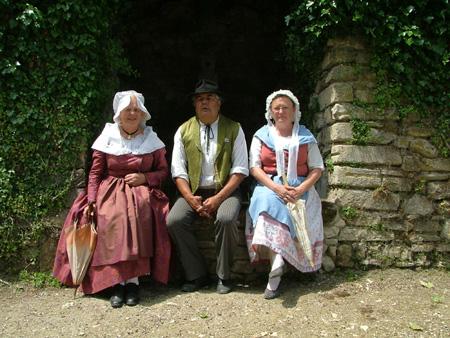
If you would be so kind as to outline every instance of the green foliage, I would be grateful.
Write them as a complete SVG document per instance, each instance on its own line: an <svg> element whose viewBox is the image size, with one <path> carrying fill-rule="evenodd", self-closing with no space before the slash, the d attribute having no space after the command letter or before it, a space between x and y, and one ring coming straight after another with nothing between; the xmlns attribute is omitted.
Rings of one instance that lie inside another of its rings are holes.
<svg viewBox="0 0 450 338"><path fill-rule="evenodd" d="M370 139L370 127L366 122L356 118L355 118L350 121L351 122L352 130L352 142L353 144L362 145L366 145Z"/></svg>
<svg viewBox="0 0 450 338"><path fill-rule="evenodd" d="M426 193L426 185L427 181L426 180L422 178L417 181L414 187L414 191L417 193L424 194Z"/></svg>
<svg viewBox="0 0 450 338"><path fill-rule="evenodd" d="M368 1L356 0L321 0L319 1L299 1L295 8L285 19L288 26L287 45L287 57L294 70L301 75L302 81L300 91L309 97L318 78L318 68L324 48L328 39L340 36L362 36L373 52L372 66L379 80L374 102L382 109L396 109L402 117L411 112L418 112L423 117L431 117L438 131L433 140L444 156L448 156L450 128L450 99L449 86L450 34L449 23L450 7L447 0L427 1L417 0L388 2L381 0Z"/></svg>
<svg viewBox="0 0 450 338"><path fill-rule="evenodd" d="M61 207L72 181L71 173L80 163L80 156L96 130L102 117L103 110L117 84L114 74L118 71L127 71L127 63L122 57L121 47L112 34L113 28L110 23L114 22L119 1L92 1L76 2L64 0L50 1L22 1L0 0L0 137L1 141L0 148L0 261L7 266L20 257L26 262L29 257L21 257L24 248L36 243L45 230L45 225L41 220Z"/></svg>
<svg viewBox="0 0 450 338"><path fill-rule="evenodd" d="M32 284L35 288L54 287L60 287L61 285L59 281L52 277L50 273L46 272L31 272L24 270L22 271L21 271L19 275L19 279L20 281Z"/></svg>
<svg viewBox="0 0 450 338"><path fill-rule="evenodd" d="M375 224L371 224L367 227L370 229L378 232L382 232L385 231L385 226L381 223L373 223Z"/></svg>
<svg viewBox="0 0 450 338"><path fill-rule="evenodd" d="M327 156L325 163L327 170L331 173L335 172L334 171L334 164L332 159L330 155L328 158Z"/></svg>
<svg viewBox="0 0 450 338"><path fill-rule="evenodd" d="M350 220L355 219L358 214L358 213L356 209L350 206L346 206L348 207L342 207L341 210L341 214L345 219Z"/></svg>
<svg viewBox="0 0 450 338"><path fill-rule="evenodd" d="M444 303L444 298L443 296L434 294L435 295L432 295L431 299L434 304L440 304Z"/></svg>

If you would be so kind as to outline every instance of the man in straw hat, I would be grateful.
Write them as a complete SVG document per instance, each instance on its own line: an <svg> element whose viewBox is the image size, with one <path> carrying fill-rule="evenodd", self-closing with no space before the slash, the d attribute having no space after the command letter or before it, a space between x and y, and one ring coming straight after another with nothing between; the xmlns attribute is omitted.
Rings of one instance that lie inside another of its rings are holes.
<svg viewBox="0 0 450 338"><path fill-rule="evenodd" d="M209 284L209 277L204 258L199 249L192 224L197 217L204 217L214 219L217 264L216 271L218 279L217 292L224 295L232 290L231 271L233 256L238 240L237 220L241 204L239 185L248 174L248 153L244 134L240 124L219 114L223 98L215 82L207 80L199 80L192 95L192 99L196 115L181 125L175 135L171 169L173 178L181 196L177 200L169 213L167 226L178 252L185 274L186 283L182 285L182 291L193 292Z"/></svg>

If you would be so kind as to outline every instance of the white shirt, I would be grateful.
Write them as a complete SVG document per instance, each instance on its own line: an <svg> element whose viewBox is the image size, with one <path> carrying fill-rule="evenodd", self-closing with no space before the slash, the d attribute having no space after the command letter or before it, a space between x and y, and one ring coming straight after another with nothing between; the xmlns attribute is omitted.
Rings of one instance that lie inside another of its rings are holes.
<svg viewBox="0 0 450 338"><path fill-rule="evenodd" d="M307 164L309 169L320 168L323 172L324 168L323 160L318 147L317 143L308 143L308 153ZM250 168L257 167L261 168L261 162L260 155L262 144L261 140L257 137L253 137L250 149ZM291 136L285 137L280 137L284 143L284 148L289 144Z"/></svg>
<svg viewBox="0 0 450 338"><path fill-rule="evenodd" d="M211 126L212 131L209 143L209 151L207 151L207 142L206 125L200 122L200 143L202 150L202 169L199 187L204 188L215 188L214 175L214 160L216 156L218 129L218 119L209 126ZM232 153L232 161L230 175L235 174L241 174L248 176L249 172L248 167L248 155L245 137L242 128L239 126L239 131L235 141ZM182 140L180 126L174 136L174 144L172 156L171 171L173 178L182 178L189 182L189 178L187 170L187 160L184 146Z"/></svg>

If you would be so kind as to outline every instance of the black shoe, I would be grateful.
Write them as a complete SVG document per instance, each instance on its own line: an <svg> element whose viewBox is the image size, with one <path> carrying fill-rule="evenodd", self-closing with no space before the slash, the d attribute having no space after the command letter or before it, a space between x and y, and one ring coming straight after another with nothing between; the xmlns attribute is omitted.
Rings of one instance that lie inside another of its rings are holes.
<svg viewBox="0 0 450 338"><path fill-rule="evenodd" d="M223 280L219 278L217 286L217 293L222 294L226 294L232 291L233 287L231 280Z"/></svg>
<svg viewBox="0 0 450 338"><path fill-rule="evenodd" d="M201 277L196 279L192 281L189 281L182 285L181 290L184 292L193 292L198 290L209 285L209 280L208 276L203 276Z"/></svg>
<svg viewBox="0 0 450 338"><path fill-rule="evenodd" d="M277 290L270 290L266 288L264 292L264 299L265 299L269 300L274 299L280 296L280 289L278 286Z"/></svg>
<svg viewBox="0 0 450 338"><path fill-rule="evenodd" d="M129 306L134 306L138 304L139 302L139 287L137 284L133 283L127 283L125 286L125 304Z"/></svg>
<svg viewBox="0 0 450 338"><path fill-rule="evenodd" d="M112 295L110 298L110 302L112 307L115 308L119 308L123 306L124 302L124 294L125 289L123 285L119 284L118 284L114 286L112 291Z"/></svg>

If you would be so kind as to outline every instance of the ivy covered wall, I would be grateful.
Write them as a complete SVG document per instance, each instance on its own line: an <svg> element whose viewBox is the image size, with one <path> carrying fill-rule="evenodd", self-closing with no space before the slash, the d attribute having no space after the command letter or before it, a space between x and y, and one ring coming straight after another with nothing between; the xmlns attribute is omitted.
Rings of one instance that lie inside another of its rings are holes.
<svg viewBox="0 0 450 338"><path fill-rule="evenodd" d="M102 118L105 102L110 103L112 94L117 86L116 72L127 71L127 63L122 57L122 48L113 33L113 24L116 20L118 1L18 1L0 0L0 219L0 271L8 268L35 264L38 254L36 244L52 225L46 219L64 206L68 193L74 182L73 169L79 166L81 153L85 151Z"/></svg>

